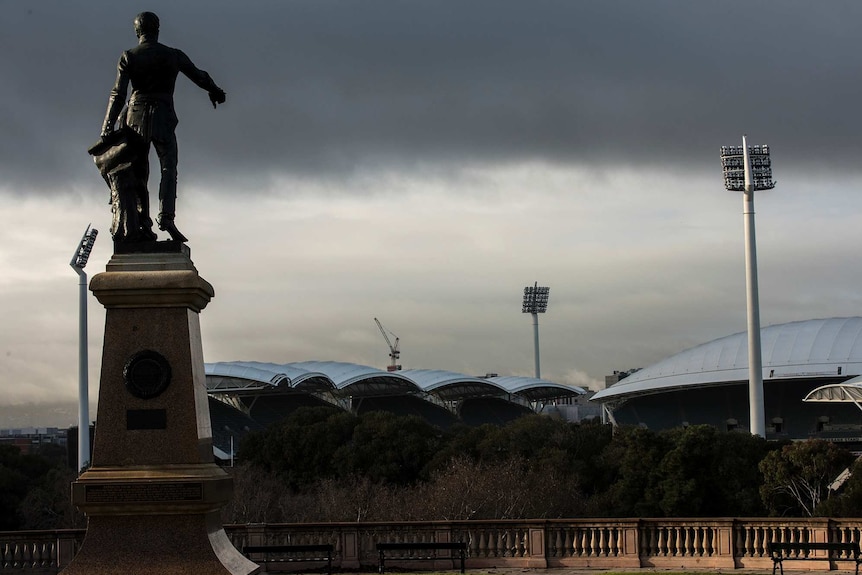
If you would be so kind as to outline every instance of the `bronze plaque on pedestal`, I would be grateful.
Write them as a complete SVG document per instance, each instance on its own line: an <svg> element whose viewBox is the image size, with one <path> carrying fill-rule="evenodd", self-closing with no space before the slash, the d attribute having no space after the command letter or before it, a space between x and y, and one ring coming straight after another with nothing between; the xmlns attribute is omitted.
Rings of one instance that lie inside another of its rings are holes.
<svg viewBox="0 0 862 575"><path fill-rule="evenodd" d="M199 482L183 482L161 483L138 482L130 483L99 485L85 485L85 503L164 503L180 501L203 501L203 484Z"/></svg>

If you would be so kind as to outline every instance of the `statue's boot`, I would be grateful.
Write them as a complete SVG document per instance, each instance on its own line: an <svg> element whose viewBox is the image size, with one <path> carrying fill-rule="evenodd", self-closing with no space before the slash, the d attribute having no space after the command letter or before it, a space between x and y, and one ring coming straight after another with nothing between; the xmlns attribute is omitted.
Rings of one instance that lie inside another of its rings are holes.
<svg viewBox="0 0 862 575"><path fill-rule="evenodd" d="M152 230L153 222L150 216L148 193L145 186L139 193L138 197L139 215L138 221L139 227L140 237L142 241L157 241L157 234Z"/></svg>
<svg viewBox="0 0 862 575"><path fill-rule="evenodd" d="M155 241L159 238L156 233L152 231L152 227L151 226L147 227L140 227L140 236L142 241Z"/></svg>
<svg viewBox="0 0 862 575"><path fill-rule="evenodd" d="M160 230L165 231L171 236L172 240L183 243L189 241L176 227L174 222L176 197L174 194L165 194L161 201L161 207L158 219L158 225Z"/></svg>
<svg viewBox="0 0 862 575"><path fill-rule="evenodd" d="M162 213L159 217L158 220L159 229L166 232L170 235L172 240L183 243L187 242L189 240L176 228L174 221L174 215Z"/></svg>

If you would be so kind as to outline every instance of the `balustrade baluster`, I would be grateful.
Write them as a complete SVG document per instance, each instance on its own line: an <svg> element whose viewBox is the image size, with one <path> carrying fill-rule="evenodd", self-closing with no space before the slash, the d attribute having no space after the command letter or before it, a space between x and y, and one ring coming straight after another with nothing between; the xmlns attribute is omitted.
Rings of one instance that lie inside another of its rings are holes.
<svg viewBox="0 0 862 575"><path fill-rule="evenodd" d="M845 529L839 527L835 536L835 541L845 543L847 542L847 534ZM839 556L843 558L847 556L847 552L842 550Z"/></svg>
<svg viewBox="0 0 862 575"><path fill-rule="evenodd" d="M756 531L756 527L749 527L746 531L747 540L746 541L746 552L749 557L755 557L756 549L755 543Z"/></svg>
<svg viewBox="0 0 862 575"><path fill-rule="evenodd" d="M666 530L663 526L658 529L658 551L657 555L662 557L667 556L667 550L668 552L666 541Z"/></svg>
<svg viewBox="0 0 862 575"><path fill-rule="evenodd" d="M528 556L528 540L529 534L528 529L524 528L520 528L518 535L518 549L519 557L524 557Z"/></svg>
<svg viewBox="0 0 862 575"><path fill-rule="evenodd" d="M755 553L758 558L764 556L765 532L765 528L761 527L757 527L755 533Z"/></svg>
<svg viewBox="0 0 862 575"><path fill-rule="evenodd" d="M659 555L658 546L658 536L657 529L654 525L650 525L649 530L649 544L648 555L653 556Z"/></svg>

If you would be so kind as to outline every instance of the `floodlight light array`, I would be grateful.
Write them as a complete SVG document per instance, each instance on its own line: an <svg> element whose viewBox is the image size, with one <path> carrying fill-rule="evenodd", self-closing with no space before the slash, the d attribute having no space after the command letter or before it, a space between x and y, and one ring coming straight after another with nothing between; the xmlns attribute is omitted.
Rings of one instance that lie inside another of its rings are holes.
<svg viewBox="0 0 862 575"><path fill-rule="evenodd" d="M529 286L524 288L524 296L522 308L522 313L545 313L547 309L549 294L549 287L541 287L537 286Z"/></svg>
<svg viewBox="0 0 862 575"><path fill-rule="evenodd" d="M721 146L721 157L726 189L730 191L745 191L745 150L743 146ZM772 179L771 162L768 145L748 146L748 153L751 165L751 178L752 190L767 190L775 187L775 183Z"/></svg>
<svg viewBox="0 0 862 575"><path fill-rule="evenodd" d="M94 245L98 231L97 229L91 229L88 227L71 262L72 267L83 269L86 265Z"/></svg>

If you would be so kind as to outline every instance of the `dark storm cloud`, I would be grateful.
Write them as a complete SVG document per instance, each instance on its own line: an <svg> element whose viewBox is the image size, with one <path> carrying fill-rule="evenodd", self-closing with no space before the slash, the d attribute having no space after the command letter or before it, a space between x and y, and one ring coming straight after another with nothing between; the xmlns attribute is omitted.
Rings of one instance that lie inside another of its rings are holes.
<svg viewBox="0 0 862 575"><path fill-rule="evenodd" d="M185 81L178 90L181 178L247 181L283 172L311 175L337 174L369 166L406 167L418 163L504 162L537 159L568 163L587 162L690 166L694 169L715 169L718 145L737 142L743 131L773 146L777 162L785 166L809 163L853 170L862 144L857 106L862 96L859 75L862 40L855 30L862 8L857 2L832 2L816 9L808 2L695 3L686 1L363 1L308 0L299 2L152 2L147 7L162 16L162 42L182 48L228 91L228 105L213 112L204 94ZM83 151L96 138L120 51L133 45L132 10L119 3L17 2L0 0L0 58L4 77L0 91L0 181L5 189L57 190L73 182L93 183L95 172Z"/></svg>

